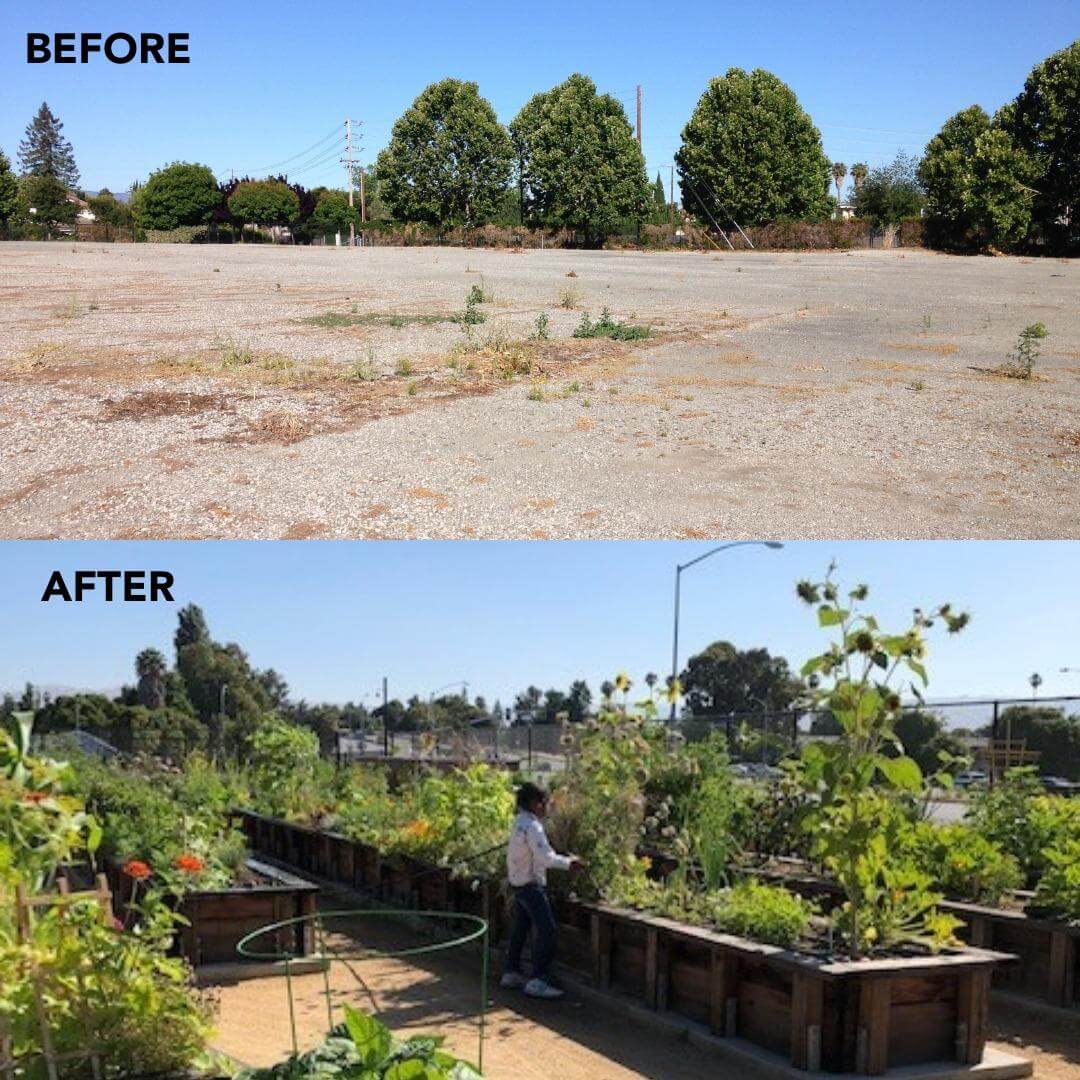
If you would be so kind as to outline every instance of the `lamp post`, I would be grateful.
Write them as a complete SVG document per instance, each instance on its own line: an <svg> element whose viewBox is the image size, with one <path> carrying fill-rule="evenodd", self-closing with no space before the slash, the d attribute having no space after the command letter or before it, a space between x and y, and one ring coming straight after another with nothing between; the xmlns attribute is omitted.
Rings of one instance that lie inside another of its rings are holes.
<svg viewBox="0 0 1080 1080"><path fill-rule="evenodd" d="M722 551L742 546L763 546L775 550L783 548L783 544L777 541L736 541L717 546L684 564L677 564L675 570L674 613L671 684L673 688L678 677L678 656L681 577L683 571ZM676 717L676 702L674 692L671 703L670 720L674 721Z"/></svg>

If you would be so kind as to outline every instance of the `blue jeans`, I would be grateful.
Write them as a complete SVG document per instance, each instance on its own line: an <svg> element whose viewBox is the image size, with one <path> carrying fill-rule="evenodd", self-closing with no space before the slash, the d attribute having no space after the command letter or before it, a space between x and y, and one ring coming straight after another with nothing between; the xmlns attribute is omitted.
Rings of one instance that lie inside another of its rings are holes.
<svg viewBox="0 0 1080 1080"><path fill-rule="evenodd" d="M531 928L533 934L531 953L534 978L546 980L556 949L557 926L554 914L544 887L538 884L532 883L514 889L514 904L506 964L506 972L521 973L522 952Z"/></svg>

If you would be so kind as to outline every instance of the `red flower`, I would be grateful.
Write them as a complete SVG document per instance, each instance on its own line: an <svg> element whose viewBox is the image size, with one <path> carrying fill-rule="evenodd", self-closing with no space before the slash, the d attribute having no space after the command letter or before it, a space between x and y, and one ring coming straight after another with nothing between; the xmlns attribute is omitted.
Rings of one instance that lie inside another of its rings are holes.
<svg viewBox="0 0 1080 1080"><path fill-rule="evenodd" d="M190 854L182 854L176 858L174 864L177 869L193 874L200 874L205 868L205 864L202 859L197 856Z"/></svg>
<svg viewBox="0 0 1080 1080"><path fill-rule="evenodd" d="M150 877L152 873L150 866L144 862L139 860L129 860L122 868L124 873L128 876L138 881L144 880Z"/></svg>
<svg viewBox="0 0 1080 1080"><path fill-rule="evenodd" d="M23 802L30 804L39 804L43 802L49 797L48 793L40 791L32 791L26 793L23 797Z"/></svg>

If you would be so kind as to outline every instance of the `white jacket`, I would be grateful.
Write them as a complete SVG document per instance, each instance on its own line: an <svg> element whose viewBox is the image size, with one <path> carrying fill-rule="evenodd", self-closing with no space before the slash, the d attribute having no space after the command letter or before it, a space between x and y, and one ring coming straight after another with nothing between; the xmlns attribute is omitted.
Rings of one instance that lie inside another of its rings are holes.
<svg viewBox="0 0 1080 1080"><path fill-rule="evenodd" d="M507 866L509 883L513 888L533 883L546 886L546 872L548 868L569 870L572 861L571 857L556 853L549 842L542 824L536 816L526 811L519 811L514 819L507 852Z"/></svg>

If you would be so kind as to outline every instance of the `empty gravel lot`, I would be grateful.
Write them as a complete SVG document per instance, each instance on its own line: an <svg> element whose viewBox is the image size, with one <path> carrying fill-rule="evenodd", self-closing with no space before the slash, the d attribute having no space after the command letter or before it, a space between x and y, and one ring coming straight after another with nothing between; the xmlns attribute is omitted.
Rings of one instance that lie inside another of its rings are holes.
<svg viewBox="0 0 1080 1080"><path fill-rule="evenodd" d="M1075 261L949 257L912 250L790 254L362 249L5 243L0 248L0 531L3 537L807 537L1080 537L1080 265ZM995 375L1023 327L1037 320L1049 328L1032 382ZM646 341L614 342L571 338L584 310L595 319L605 306L619 319L653 328ZM485 321L466 330L452 320L474 284L485 293ZM549 340L528 341L547 312Z"/></svg>

